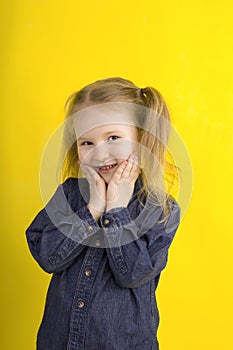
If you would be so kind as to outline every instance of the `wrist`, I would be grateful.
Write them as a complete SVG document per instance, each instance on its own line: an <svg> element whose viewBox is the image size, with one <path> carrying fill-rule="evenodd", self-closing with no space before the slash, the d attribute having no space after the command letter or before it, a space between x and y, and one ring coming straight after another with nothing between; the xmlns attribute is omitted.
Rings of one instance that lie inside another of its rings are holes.
<svg viewBox="0 0 233 350"><path fill-rule="evenodd" d="M125 204L117 204L113 205L110 205L106 207L106 212L110 211L111 209L118 208L125 208L128 206Z"/></svg>
<svg viewBox="0 0 233 350"><path fill-rule="evenodd" d="M95 211L100 213L104 213L106 208L106 204L105 202L101 203L100 200L97 204L96 201L89 201L88 206L89 207Z"/></svg>
<svg viewBox="0 0 233 350"><path fill-rule="evenodd" d="M94 207L89 204L87 206L90 212L96 221L97 223L99 219L103 214L105 212L102 210L98 210L94 208Z"/></svg>
<svg viewBox="0 0 233 350"><path fill-rule="evenodd" d="M89 210L91 210L97 213L104 213L104 210L102 210L98 208L97 208L94 206L90 204L87 205L87 206Z"/></svg>

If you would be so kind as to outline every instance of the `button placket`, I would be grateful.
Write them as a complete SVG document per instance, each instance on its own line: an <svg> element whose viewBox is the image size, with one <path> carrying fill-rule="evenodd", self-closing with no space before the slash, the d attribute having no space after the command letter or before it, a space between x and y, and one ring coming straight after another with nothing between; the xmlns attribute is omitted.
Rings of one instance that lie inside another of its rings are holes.
<svg viewBox="0 0 233 350"><path fill-rule="evenodd" d="M90 297L94 282L96 274L98 270L98 265L100 264L103 254L103 249L94 249L89 247L86 254L86 266L87 267L83 266L83 270L78 279L77 284L75 295L75 302L73 310L72 308L71 321L71 331L69 335L69 343L71 344L75 338L75 343L79 344L80 346L84 348L85 335L87 324L87 309L90 302ZM93 268L90 267L93 266Z"/></svg>

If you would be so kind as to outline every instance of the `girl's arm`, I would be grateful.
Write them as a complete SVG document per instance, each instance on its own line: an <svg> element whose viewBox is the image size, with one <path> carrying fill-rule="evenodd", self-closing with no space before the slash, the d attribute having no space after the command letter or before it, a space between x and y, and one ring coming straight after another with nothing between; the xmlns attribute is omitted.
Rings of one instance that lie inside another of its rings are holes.
<svg viewBox="0 0 233 350"><path fill-rule="evenodd" d="M160 217L162 210L145 210L133 221L130 215L128 208L113 209L101 217L101 225L105 227L105 236L106 244L109 248L106 249L111 269L115 277L116 282L122 287L129 288L135 288L155 278L163 270L166 265L168 256L168 250L171 244L180 221L180 208L176 201L173 200L171 213L166 223L155 225L151 224ZM117 246L117 242L127 242L131 243Z"/></svg>
<svg viewBox="0 0 233 350"><path fill-rule="evenodd" d="M82 208L75 212L71 208L70 204L68 200L69 189L73 181L78 180L76 179L69 178L61 185L59 185L55 193L46 206L36 216L30 225L26 230L26 236L31 253L42 269L49 273L60 272L72 264L74 260L82 251L86 247L82 243L96 233L100 228L98 224L94 219L87 206L83 205ZM79 197L78 185L76 182L77 190L75 196L75 200L78 201Z"/></svg>

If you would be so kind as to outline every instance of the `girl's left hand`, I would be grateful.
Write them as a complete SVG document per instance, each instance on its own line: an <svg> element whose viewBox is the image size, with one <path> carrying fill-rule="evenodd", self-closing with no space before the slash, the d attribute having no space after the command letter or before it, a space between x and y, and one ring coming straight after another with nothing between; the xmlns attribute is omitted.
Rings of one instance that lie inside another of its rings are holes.
<svg viewBox="0 0 233 350"><path fill-rule="evenodd" d="M120 164L113 175L108 185L106 197L107 204L106 208L106 212L113 208L118 207L127 207L134 190L134 185L140 173L139 158L135 152L133 152L128 159Z"/></svg>

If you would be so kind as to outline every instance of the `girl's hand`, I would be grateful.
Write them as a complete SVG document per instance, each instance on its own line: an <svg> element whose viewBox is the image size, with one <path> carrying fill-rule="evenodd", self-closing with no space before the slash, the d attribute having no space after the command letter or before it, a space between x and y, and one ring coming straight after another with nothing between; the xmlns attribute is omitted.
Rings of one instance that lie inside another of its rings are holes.
<svg viewBox="0 0 233 350"><path fill-rule="evenodd" d="M90 188L90 198L88 206L89 209L95 218L96 220L96 216L100 217L105 211L106 207L106 187L105 182L94 169L90 166L79 163L83 172L85 175L88 181Z"/></svg>
<svg viewBox="0 0 233 350"><path fill-rule="evenodd" d="M136 153L132 153L128 159L120 164L113 175L108 185L107 192L107 203L106 212L113 208L118 207L127 207L128 204L133 193L135 181L136 181L140 172L139 159Z"/></svg>

